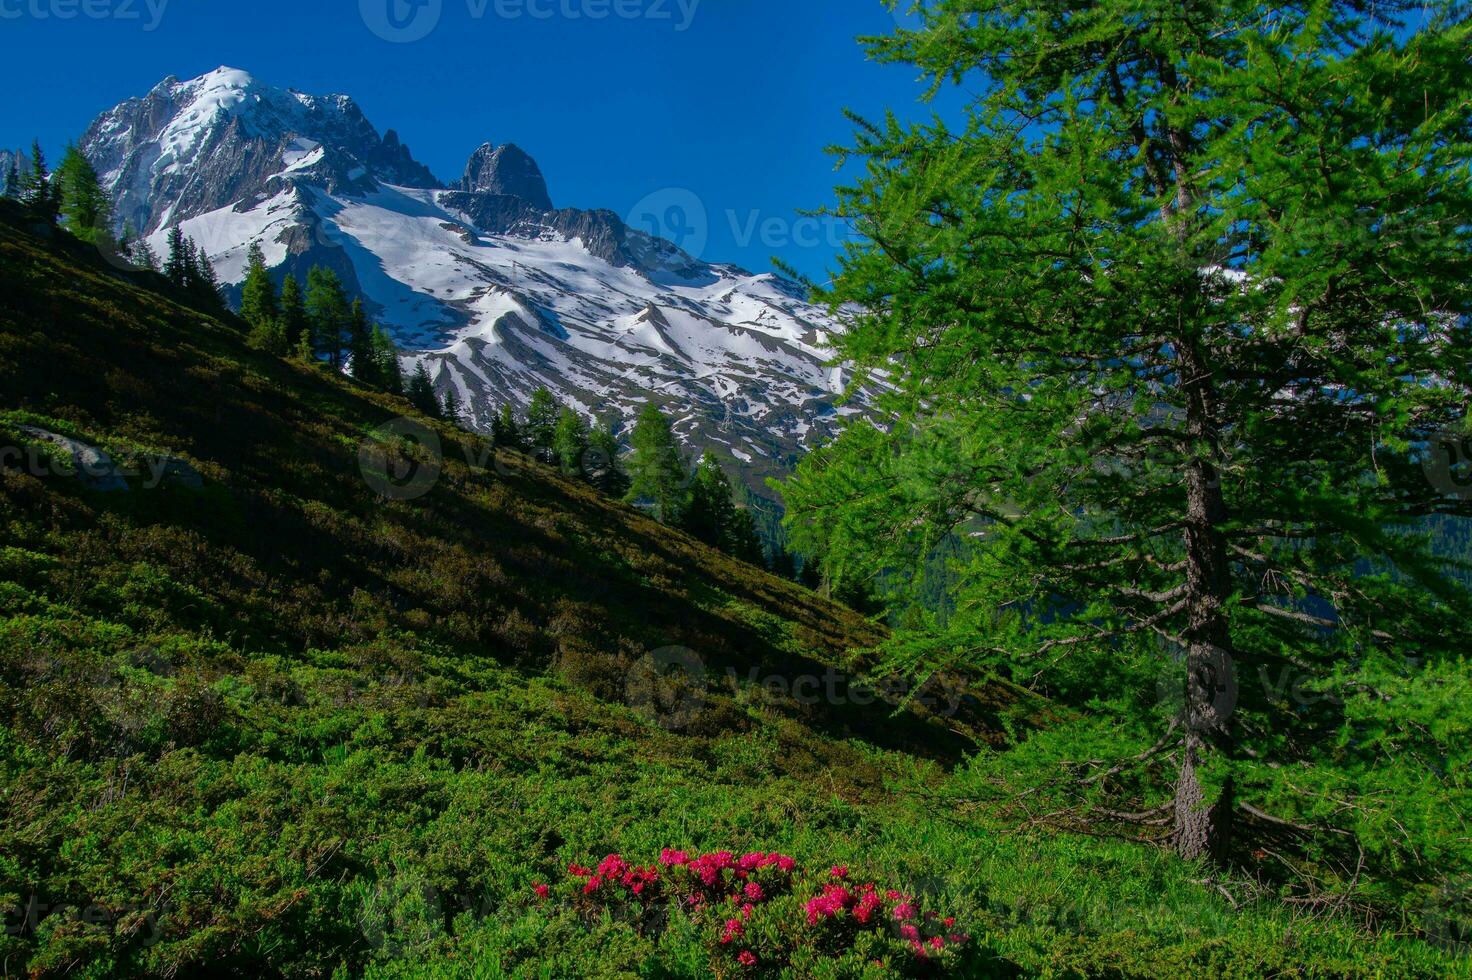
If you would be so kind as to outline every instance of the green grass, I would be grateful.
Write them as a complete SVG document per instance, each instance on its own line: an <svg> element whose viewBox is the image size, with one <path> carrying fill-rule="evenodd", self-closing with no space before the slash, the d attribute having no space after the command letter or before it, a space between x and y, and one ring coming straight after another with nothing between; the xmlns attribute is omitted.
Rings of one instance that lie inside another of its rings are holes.
<svg viewBox="0 0 1472 980"><path fill-rule="evenodd" d="M464 464L484 447L444 427L445 474L421 501L380 501L360 476L357 451L367 433L408 406L340 379L248 351L235 324L214 323L166 298L152 278L118 275L63 238L41 242L0 212L0 427L35 423L109 449L165 452L189 460L207 487L93 495L68 478L0 471L0 905L47 905L32 929L10 912L0 946L5 971L41 975L707 976L709 926L680 914L652 932L536 902L529 887L614 851L647 863L663 848L784 851L815 873L839 863L952 908L975 938L962 974L1065 976L1467 976L1466 960L1399 929L1373 933L1347 918L1306 918L1265 899L1235 909L1200 870L1144 846L1026 828L956 802L977 752L1005 752L1004 728L1038 723L1045 708L1005 684L976 685L956 718L856 704L809 704L751 687L746 679L860 668L883 634L852 612L708 549L517 455L484 473ZM668 731L629 700L629 673L646 652L684 646L704 662L712 688L690 724ZM795 957L789 975L887 976L862 960Z"/></svg>

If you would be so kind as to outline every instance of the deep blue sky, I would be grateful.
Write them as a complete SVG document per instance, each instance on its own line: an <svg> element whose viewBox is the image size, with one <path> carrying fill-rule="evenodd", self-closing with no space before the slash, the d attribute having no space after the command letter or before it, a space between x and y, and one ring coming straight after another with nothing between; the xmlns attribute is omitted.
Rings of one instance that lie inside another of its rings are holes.
<svg viewBox="0 0 1472 980"><path fill-rule="evenodd" d="M246 4L202 0L0 0L0 58L12 83L0 105L0 145L21 146L37 135L52 155L81 132L98 112L130 96L142 95L167 74L189 79L224 64L247 70L266 82L313 93L352 94L379 129L396 128L415 155L443 179L457 179L471 150L483 141L516 142L538 159L558 206L606 207L628 216L645 196L669 188L689 188L706 209L708 237L702 256L765 271L773 254L822 279L842 230L795 224L795 210L830 203L836 176L823 147L850 137L844 106L873 117L892 107L908 118L926 113L912 69L869 63L854 37L894 29L894 20L878 0L701 0L688 20L678 0L414 0L442 4L437 20L409 20L409 0L259 0ZM422 40L391 44L373 32L392 1L411 28L436 23Z"/></svg>

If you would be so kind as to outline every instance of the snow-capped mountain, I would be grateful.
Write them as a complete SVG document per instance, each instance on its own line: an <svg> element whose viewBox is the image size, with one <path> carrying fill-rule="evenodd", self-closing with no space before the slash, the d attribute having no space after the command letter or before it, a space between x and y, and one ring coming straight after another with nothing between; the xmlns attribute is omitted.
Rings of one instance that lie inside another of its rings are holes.
<svg viewBox="0 0 1472 980"><path fill-rule="evenodd" d="M248 245L258 241L279 276L321 264L334 268L414 358L423 358L441 390L454 385L477 426L484 428L505 401L521 406L542 385L589 416L632 416L653 398L675 417L677 431L694 449L714 448L752 465L752 478L787 466L804 448L831 435L840 416L859 409L834 406L849 377L844 369L826 367L825 340L839 325L786 280L694 259L669 242L631 227L609 210L556 209L537 163L517 146L484 144L474 151L460 180L443 183L415 160L391 129L380 136L350 97L314 97L265 85L243 71L223 68L188 82L169 77L143 98L130 100L98 117L81 143L117 202L117 214L162 249L169 228L177 223L207 251L226 285L242 281Z"/></svg>

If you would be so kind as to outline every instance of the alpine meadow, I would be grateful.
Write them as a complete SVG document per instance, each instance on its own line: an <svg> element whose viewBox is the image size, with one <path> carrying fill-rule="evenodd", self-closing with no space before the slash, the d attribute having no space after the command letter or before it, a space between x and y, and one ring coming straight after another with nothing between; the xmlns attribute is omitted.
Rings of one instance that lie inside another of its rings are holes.
<svg viewBox="0 0 1472 980"><path fill-rule="evenodd" d="M197 0L128 13L125 4L31 4L0 11L0 47L16 78L2 109L0 226L0 975L34 977L1232 978L1472 978L1472 9L1467 3L877 0L468 4L391 0L320 6L261 0L248 16Z"/></svg>

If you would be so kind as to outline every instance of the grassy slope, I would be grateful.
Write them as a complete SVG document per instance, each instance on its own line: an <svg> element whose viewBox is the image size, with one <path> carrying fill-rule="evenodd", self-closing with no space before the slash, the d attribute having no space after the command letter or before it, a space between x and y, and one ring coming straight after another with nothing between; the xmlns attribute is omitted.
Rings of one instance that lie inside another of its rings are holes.
<svg viewBox="0 0 1472 980"><path fill-rule="evenodd" d="M357 452L371 428L408 410L400 402L244 349L235 329L173 304L62 238L39 241L0 211L0 445L21 442L15 425L29 422L103 446L118 456L159 451L184 457L205 476L205 490L154 489L99 496L62 477L0 472L0 900L69 908L0 936L5 969L104 975L144 972L328 975L336 971L700 975L705 958L679 923L655 943L614 922L586 923L535 907L528 884L615 849L646 860L662 847L783 849L808 866L848 863L892 882L939 891L980 939L971 969L1066 975L1437 974L1457 965L1418 943L1360 937L1349 926L1294 922L1271 908L1235 913L1189 869L1154 851L1101 841L1015 834L935 802L961 757L1033 708L1005 686L977 687L954 719L854 706L798 704L747 685L746 675L819 673L880 636L856 615L716 553L515 455L480 473L461 462L485 447L445 428L446 471L427 498L409 503L379 500L360 475ZM648 650L686 646L705 662L715 690L688 727L669 732L624 703L629 667Z"/></svg>

